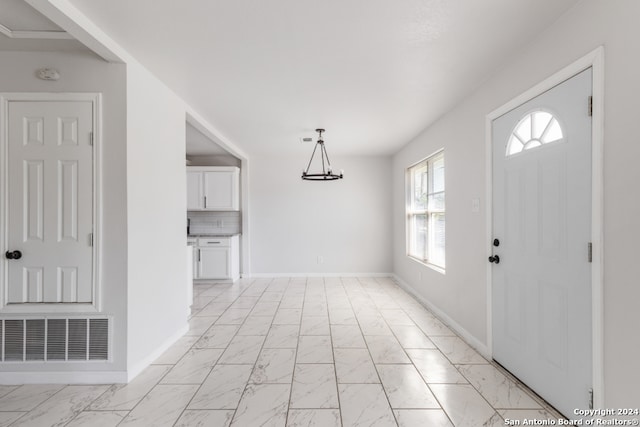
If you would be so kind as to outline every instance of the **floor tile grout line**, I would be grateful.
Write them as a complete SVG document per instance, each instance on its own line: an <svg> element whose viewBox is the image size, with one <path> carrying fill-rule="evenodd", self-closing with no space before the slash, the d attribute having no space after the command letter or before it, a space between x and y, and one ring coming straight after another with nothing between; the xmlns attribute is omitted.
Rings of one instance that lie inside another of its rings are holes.
<svg viewBox="0 0 640 427"><path fill-rule="evenodd" d="M4 385L1 387L6 387L10 389L3 394L0 394L0 400L4 397L13 392L22 386L23 385L10 385L4 386Z"/></svg>
<svg viewBox="0 0 640 427"><path fill-rule="evenodd" d="M486 363L455 363L445 354L437 343L433 342L437 349L454 367L467 382L482 398L494 411L494 415L497 414L502 420L503 418L496 408L489 402L487 397L480 391L458 367L461 365L465 366L470 365L493 365L492 363L481 355ZM425 306L425 309L445 326L459 339L477 353L477 351L472 347L461 337L444 322L429 310ZM430 386L423 377L423 380L439 403L442 406ZM431 340L431 336L425 331L420 328L427 338ZM403 309L413 322L416 323L412 316ZM516 386L521 389L519 381L514 381ZM448 336L446 335L433 335L436 336ZM403 306L399 304L401 308ZM461 385L460 383L455 385ZM511 409L517 409L516 407Z"/></svg>
<svg viewBox="0 0 640 427"><path fill-rule="evenodd" d="M218 364L218 362L228 347L231 341L237 334L240 328L238 329L229 342L224 350L217 359L215 363L211 367L208 373L180 413L173 425L175 425L180 419L188 409L189 406L192 402L195 397L202 388L202 387L213 371L214 367ZM187 353L192 349L202 336L204 336L216 323L220 316L218 316L218 319L215 320L209 328L207 328L187 351ZM163 378L171 371L169 370L163 377ZM234 301L242 294L241 292L239 295ZM250 286L253 282L253 281L249 283ZM216 300L214 299L209 304ZM228 308L224 310L226 311ZM235 410L234 415L235 417Z"/></svg>
<svg viewBox="0 0 640 427"><path fill-rule="evenodd" d="M376 317L380 317L385 326L390 329L392 337L399 343L398 334L390 325L392 313L382 314L387 310L397 310L407 316L424 336L430 341L434 337L444 337L459 338L464 344L470 345L445 323L420 303L414 297L403 290L392 280L386 284L375 278L358 278L345 284L341 277L338 282L323 277L321 282L326 314L329 321L329 339L334 363L319 363L333 365L337 390L340 419L342 422L342 405L340 401L339 386L337 375L334 340L334 331L332 327L340 324L332 324L329 315L329 299L335 301L332 305L338 309L343 306L339 300L345 298L355 319L358 330L364 341L364 347L367 351L368 356L372 359L371 349L362 328L362 322L356 312L366 312L361 317L366 315L368 309L372 310ZM294 372L291 377L289 406L295 377L295 369L298 364L303 365L308 363L297 363L299 345L306 305L320 294L313 291L319 284L305 277L303 293L290 292L294 287L299 286L299 282L287 277L287 284L283 289L281 281L272 290L271 288L276 282L273 278L266 283L254 280L242 283L237 287L232 286L211 297L210 301L189 317L192 321L196 314L203 312L211 303L224 304L224 309L220 315L204 315L198 317L211 317L216 319L200 334L184 335L194 339L175 363L156 365L169 367L130 410L105 409L101 410L97 409L93 412L122 412L127 414L120 423L159 386L164 378L195 349L198 341L216 325L219 318L230 310L241 309L248 310L237 328L224 348L215 348L222 350L221 355L211 366L204 380L199 383L187 384L189 385L199 385L193 395L178 417L176 423L185 412L195 396L209 377L214 367L218 365L219 359L229 347L230 342L239 336L239 332L251 316L251 312L266 292L280 293L275 312L271 317L273 321L279 309L284 308L282 304L285 299L294 301L286 308L296 309L297 301L302 294L302 305L297 325L298 329L294 358ZM428 350L437 351L468 382L462 385L470 386L485 401L494 412L491 418L495 416L504 419L499 410L526 410L543 411L550 415L555 415L556 410L507 371L496 366L494 362L483 358L487 363L472 362L453 363L452 359L442 351L441 347L433 341L434 348ZM465 375L462 368L475 365L492 367L504 375L517 389L533 399L541 407L537 408L496 408L489 401L490 396L485 396L470 380L469 374ZM415 320L422 309L428 315L421 322L432 318L442 324L450 331L450 335L437 330L433 334L427 333ZM374 368L394 418L398 423L396 410L416 410L425 408L398 408L394 410L381 380L378 367L385 365L406 365L402 363L374 363ZM84 412L90 411L90 406L118 385L108 383L105 390L89 402L80 410L72 412L73 416L67 423L71 423ZM36 410L68 388L77 385L65 384L53 394L28 411L23 411L19 418L12 421L12 426L26 415ZM430 383L420 374L421 379L425 383L441 409L432 409L441 411L450 419L449 415L431 389L431 385L453 383ZM250 379L257 366L257 358L252 365L252 370L238 403L242 400L247 388L251 383ZM267 335L241 335L265 337L258 352L258 357L265 348ZM384 298L391 298L396 307L385 308ZM364 308L356 309L354 304L359 301L364 301ZM197 296L215 287L215 283L205 289L201 289ZM21 385L3 394L3 397L20 389ZM399 344L405 354L412 347ZM233 307L244 296L248 301L242 300L242 307ZM411 365L417 370L414 360L409 357L407 365ZM237 404L232 416L235 417L238 408ZM287 406L287 420L291 408ZM270 323L268 332L274 326ZM252 304L250 299L257 298ZM232 363L220 365L238 365ZM232 326L225 324L218 324L224 326ZM362 384L360 383L344 383L348 384ZM307 408L311 409L324 409L322 408Z"/></svg>
<svg viewBox="0 0 640 427"><path fill-rule="evenodd" d="M550 412L541 404L542 408L497 408L489 402L487 397L465 376L463 372L462 372L456 367L462 376L467 379L468 383L482 398L498 415L504 421L503 417L498 411L498 409L513 410L532 410L544 409ZM520 386L516 381L515 386ZM491 364L488 365L492 366Z"/></svg>
<svg viewBox="0 0 640 427"><path fill-rule="evenodd" d="M22 414L16 419L12 421L9 425L9 427L12 425L13 425L19 421L29 413L32 411L23 412L21 411L16 411L18 412L22 412Z"/></svg>
<svg viewBox="0 0 640 427"><path fill-rule="evenodd" d="M445 415L448 418L452 425L455 425L451 419L448 413L444 408L440 401L435 394L425 379L415 365L412 358L408 354L405 348L401 345L405 354L410 361L411 366L414 368L420 377L420 378L427 387L430 392L436 401L440 408L439 408ZM392 329L390 328L393 335L397 340L397 337ZM428 339L429 338L428 334L424 331L422 331ZM415 321L410 317L410 319L415 325ZM403 308L403 312L408 315L404 310ZM385 323L389 323L385 319ZM384 384L382 384L383 390L384 388ZM396 415L394 410L394 417ZM377 365L373 364L376 366L377 371ZM391 407L391 403L389 402L389 403Z"/></svg>
<svg viewBox="0 0 640 427"><path fill-rule="evenodd" d="M300 342L301 331L302 325L302 319L304 316L304 308L306 300L307 291L309 286L308 278L305 277L303 287L304 285L304 291L302 294L302 306L300 309L300 318L298 326L298 331L296 339L295 355L294 357L293 370L291 376L291 380L289 392L289 396L287 404L287 409L285 419L285 426L289 421L290 411L298 409L299 408L291 408L291 402L293 394L293 390L295 381L296 366L298 365L297 359ZM289 286L292 286L291 278L290 277Z"/></svg>
<svg viewBox="0 0 640 427"><path fill-rule="evenodd" d="M541 408L552 415L557 418L566 418L550 404L511 373L495 361L491 361L490 363L493 367L504 375L513 382L518 387L541 406ZM501 409L511 409L509 408L498 408Z"/></svg>
<svg viewBox="0 0 640 427"><path fill-rule="evenodd" d="M411 362L411 364L418 374L440 407L440 409L450 422L453 427L455 424L451 418L450 414L446 411L440 400L433 391L429 384L417 368L413 360L405 350L405 354ZM396 423L398 423L395 411L394 412L392 407L392 412L394 413L394 417L396 417ZM422 332L430 339L427 333L424 331ZM413 322L415 320L411 319ZM391 405L389 401L390 407ZM383 386L384 390L384 384ZM392 332L393 334L393 329ZM377 366L376 369L377 371Z"/></svg>
<svg viewBox="0 0 640 427"><path fill-rule="evenodd" d="M273 320L274 320L278 310L280 307L281 301L284 295L284 291L283 294L277 302L278 302L275 314L268 332L263 341L257 356L256 360L250 373L242 393L234 411L234 413L231 419L230 425L232 425L234 421L237 414L238 409L250 385L255 385L251 383L251 378L256 368L257 362L259 359L260 355L265 348L264 347L268 334L273 326ZM274 282L272 278L267 284L261 293L262 296L267 290L270 284ZM285 290L288 288L290 281L287 281L288 284ZM287 415L288 413L288 404L287 406ZM296 349L296 355L297 353L297 347ZM292 378L293 380L293 373Z"/></svg>
<svg viewBox="0 0 640 427"><path fill-rule="evenodd" d="M233 413L230 419L229 424L230 425L232 424L234 420L237 413L238 408L243 396L246 391L248 384L254 369L255 369L255 363L254 361L253 367L250 373L242 393L235 406L235 409L233 409ZM228 347L236 336L237 336L237 332L239 331L242 326L240 326L232 338L227 345L227 349L229 348ZM239 294L242 295L246 290L250 288L250 286L248 286L244 291ZM264 293L265 291L263 288L263 291L260 293L261 297ZM256 282L252 281L250 285ZM270 282L267 283L271 283L271 280ZM246 322L246 317L245 320ZM264 346L264 341L263 344Z"/></svg>
<svg viewBox="0 0 640 427"><path fill-rule="evenodd" d="M380 386L389 406L390 411L396 424L399 425L397 417L393 407L389 398L389 394L385 388L376 363L373 359L373 356L369 348L369 344L367 341L361 326L360 321L356 315L356 319L361 330L362 335L366 345L375 370L378 377ZM405 350L403 348L403 352L408 359L411 360ZM374 301L372 300L377 312L379 312L378 308ZM383 321L387 327L390 329L385 319L383 317Z"/></svg>
<svg viewBox="0 0 640 427"><path fill-rule="evenodd" d="M295 379L295 374L296 370L297 360L299 345L299 340L301 329L302 318L304 311L304 307L308 285L308 280L309 279L305 278L304 286L303 301L303 306L301 310L300 323L298 330L293 366L293 370L291 376L291 380L289 392L289 398L287 404L287 409L285 419L285 426L289 422L289 418L291 407L291 401L293 394L293 390Z"/></svg>
<svg viewBox="0 0 640 427"><path fill-rule="evenodd" d="M472 389L476 391L479 396L488 404L491 409L493 409L494 413L489 419L493 418L496 415L504 421L503 417L501 415L498 411L488 400L483 393L479 392L481 391L473 385L469 379L458 367L460 365L472 365L472 363L465 364L461 363L456 364L443 352L438 344L434 342L436 346L438 351L445 357L458 372L467 382L467 384L449 384L452 385L463 385L461 386L467 385L471 386ZM445 410L437 396L433 391L429 383L423 377L423 380L436 400L452 423L454 424L449 415L447 411ZM491 363L485 359L486 363L482 364L477 362L477 365L485 365ZM456 334L455 336L463 341L467 345L466 341L460 337ZM424 330L423 332L427 336L430 340L432 338ZM477 351L471 347L474 352ZM412 317L411 320L415 322ZM452 330L453 334L456 332ZM447 327L449 326L445 324Z"/></svg>
<svg viewBox="0 0 640 427"><path fill-rule="evenodd" d="M39 407L67 388L71 386L99 386L96 384L64 384L60 389L31 410L26 412L21 416L17 419L13 421L10 425L14 425L16 423L25 416L30 413L34 411ZM65 423L65 425L74 420L80 413L84 412L89 405L90 405L97 399L105 393L110 387L108 386L104 392L97 397L86 404L81 410L74 414L70 420Z"/></svg>
<svg viewBox="0 0 640 427"><path fill-rule="evenodd" d="M25 412L28 413L34 411L43 404L52 398L59 393L64 389L70 385L68 384L41 384L44 385L60 385L60 389L55 392L41 402L39 403L28 411ZM32 384L22 384L12 391L12 394L15 390L16 391L25 386L28 386ZM17 420L12 423L12 424L16 422ZM23 411L19 411L17 412L21 412Z"/></svg>
<svg viewBox="0 0 640 427"><path fill-rule="evenodd" d="M333 368L335 383L335 388L336 396L338 404L338 415L341 427L343 424L343 407L340 395L339 385L337 375L337 371L335 349L333 342L333 332L331 326L331 321L329 315L327 295L327 285L325 280L323 280L323 285L324 297L327 308L327 318L329 330L329 334L332 353L333 361ZM341 286L343 286L342 278L339 278Z"/></svg>

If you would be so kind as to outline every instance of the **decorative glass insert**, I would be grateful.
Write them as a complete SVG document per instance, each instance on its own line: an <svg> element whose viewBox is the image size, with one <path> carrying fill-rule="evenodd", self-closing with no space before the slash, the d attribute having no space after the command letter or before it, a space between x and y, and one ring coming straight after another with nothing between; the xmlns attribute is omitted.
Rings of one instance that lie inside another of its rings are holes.
<svg viewBox="0 0 640 427"><path fill-rule="evenodd" d="M557 119L551 113L541 110L528 113L515 127L507 144L506 155L509 156L550 143L562 141L564 137L562 129Z"/></svg>

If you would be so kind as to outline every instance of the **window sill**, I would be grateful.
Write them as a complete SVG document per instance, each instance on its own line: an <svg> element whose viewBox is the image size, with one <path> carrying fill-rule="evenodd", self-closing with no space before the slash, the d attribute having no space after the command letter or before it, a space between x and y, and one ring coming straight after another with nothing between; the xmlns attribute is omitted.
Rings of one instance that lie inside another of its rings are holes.
<svg viewBox="0 0 640 427"><path fill-rule="evenodd" d="M417 263L427 267L443 275L446 275L446 271L445 268L436 265L428 262L429 261L424 261L414 257L410 255L407 255L407 257Z"/></svg>

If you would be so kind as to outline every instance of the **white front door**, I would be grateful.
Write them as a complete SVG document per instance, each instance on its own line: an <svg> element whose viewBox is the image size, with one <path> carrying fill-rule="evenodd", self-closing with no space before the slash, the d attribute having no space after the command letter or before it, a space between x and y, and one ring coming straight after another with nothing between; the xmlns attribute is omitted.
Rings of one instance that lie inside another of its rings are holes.
<svg viewBox="0 0 640 427"><path fill-rule="evenodd" d="M32 303L89 303L93 301L92 265L93 199L93 152L92 147L93 107L91 102L75 101L8 101L8 164L7 171L8 211L6 251L4 261L8 272L5 297L8 304Z"/></svg>
<svg viewBox="0 0 640 427"><path fill-rule="evenodd" d="M492 314L493 358L568 417L572 417L574 408L588 408L592 377L591 268L589 264L591 227L591 120L589 106L592 84L592 70L588 69L493 121L493 211L494 255L492 269Z"/></svg>

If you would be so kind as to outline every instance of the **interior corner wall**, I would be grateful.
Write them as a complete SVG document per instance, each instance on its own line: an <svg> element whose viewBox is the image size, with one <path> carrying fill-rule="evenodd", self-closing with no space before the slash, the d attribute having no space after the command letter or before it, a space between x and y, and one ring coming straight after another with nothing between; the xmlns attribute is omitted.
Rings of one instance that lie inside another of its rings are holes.
<svg viewBox="0 0 640 427"><path fill-rule="evenodd" d="M391 272L391 212L390 157L346 157L332 156L332 165L345 170L345 179L328 182L303 181L300 175L310 152L299 156L262 154L258 156L252 156L249 178L249 215L252 274L257 275L300 274L362 274L375 273L382 274Z"/></svg>
<svg viewBox="0 0 640 427"><path fill-rule="evenodd" d="M125 372L126 366L127 299L127 266L126 177L124 173L126 157L126 85L126 72L124 64L110 64L90 53L76 52L32 52L2 51L0 55L0 92L98 92L102 94L102 139L101 143L102 165L102 275L102 313L113 319L111 363L97 363L16 364L0 364L0 371L60 372L71 371L108 371ZM36 70L43 67L56 68L60 73L60 79L56 81L44 81L36 78Z"/></svg>
<svg viewBox="0 0 640 427"><path fill-rule="evenodd" d="M640 239L640 201L635 197L640 176L637 160L640 156L640 146L637 142L637 117L640 110L640 80L637 76L640 68L640 27L636 24L640 11L640 2L633 0L600 1L583 0L517 54L473 94L431 126L394 156L393 163L393 192L394 272L420 295L438 308L480 342L487 343L486 222L485 211L486 197L485 178L488 173L485 163L485 117L489 113L561 69L600 46L605 47L604 214L604 387L605 408L636 407L640 399L640 371L637 366L640 343L636 338L640 317L638 306L640 299L640 265L637 261L637 243ZM446 179L447 237L446 243L447 263L446 276L408 260L405 253L404 173L406 167L443 146L445 150ZM471 213L472 198L481 199L480 213Z"/></svg>
<svg viewBox="0 0 640 427"><path fill-rule="evenodd" d="M128 369L130 376L135 375L158 356L160 352L186 331L188 309L187 294L186 227L186 174L185 157L186 111L183 101L139 64L132 62L127 64L127 202L128 238Z"/></svg>

